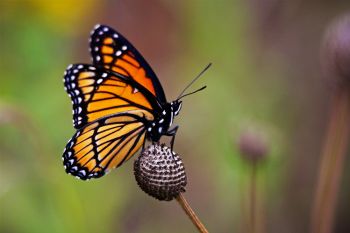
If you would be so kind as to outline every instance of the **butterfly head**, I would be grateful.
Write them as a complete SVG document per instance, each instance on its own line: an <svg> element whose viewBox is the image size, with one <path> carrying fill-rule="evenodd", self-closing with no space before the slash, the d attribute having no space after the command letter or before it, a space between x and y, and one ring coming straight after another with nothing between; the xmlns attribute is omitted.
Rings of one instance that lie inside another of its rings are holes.
<svg viewBox="0 0 350 233"><path fill-rule="evenodd" d="M173 116L177 116L179 113L181 109L182 105L182 101L180 100L177 100L173 101L170 103L171 107L171 111Z"/></svg>

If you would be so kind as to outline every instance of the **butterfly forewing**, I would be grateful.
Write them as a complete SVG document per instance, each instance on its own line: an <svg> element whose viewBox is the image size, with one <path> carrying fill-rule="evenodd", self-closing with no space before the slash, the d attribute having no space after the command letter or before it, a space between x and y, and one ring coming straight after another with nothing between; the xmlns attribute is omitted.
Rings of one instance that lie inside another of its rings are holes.
<svg viewBox="0 0 350 233"><path fill-rule="evenodd" d="M131 157L143 145L145 138L144 112L140 111L133 111L128 113L123 113L108 117L102 118L80 129L76 133L68 143L63 154L63 162L67 173L69 173L81 179L99 178L112 169L120 165Z"/></svg>
<svg viewBox="0 0 350 233"><path fill-rule="evenodd" d="M147 118L151 121L153 118L152 112L157 103L146 97L144 93L139 91L142 87L133 82L133 81L122 76L118 76L107 71L105 72L93 66L80 64L79 64L69 66L65 73L64 83L66 90L72 101L73 107L73 125L77 129L100 118L113 114L135 110L144 110Z"/></svg>
<svg viewBox="0 0 350 233"><path fill-rule="evenodd" d="M152 69L138 51L119 33L107 26L98 24L92 32L90 44L91 53L93 62L96 66L103 67L104 69L111 70L124 76L131 78L144 87L155 96L157 100L162 103L166 103L165 95L158 79Z"/></svg>

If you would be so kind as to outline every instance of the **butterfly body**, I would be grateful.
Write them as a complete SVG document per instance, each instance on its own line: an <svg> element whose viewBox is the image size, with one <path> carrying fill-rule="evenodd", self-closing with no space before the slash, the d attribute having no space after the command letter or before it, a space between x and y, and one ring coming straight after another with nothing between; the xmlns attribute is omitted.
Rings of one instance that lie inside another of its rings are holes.
<svg viewBox="0 0 350 233"><path fill-rule="evenodd" d="M161 136L165 135L172 136L171 134L173 134L168 130L172 127L174 117L178 114L180 110L182 105L181 101L174 101L170 103L166 103L166 105L162 107L163 110L160 115L157 116L154 121L149 122L146 126L147 130L147 138L151 141L156 142L160 140Z"/></svg>
<svg viewBox="0 0 350 233"><path fill-rule="evenodd" d="M158 142L162 136L172 136L172 146L178 126L173 127L173 119L180 111L182 104L180 100L167 102L163 89L156 75L138 51L119 33L107 26L97 25L91 33L90 42L90 50L92 58L92 65L80 64L70 65L64 73L64 85L73 105L73 124L77 131L66 145L63 155L63 162L66 172L84 180L101 177L112 169L121 165L144 146L145 141Z"/></svg>

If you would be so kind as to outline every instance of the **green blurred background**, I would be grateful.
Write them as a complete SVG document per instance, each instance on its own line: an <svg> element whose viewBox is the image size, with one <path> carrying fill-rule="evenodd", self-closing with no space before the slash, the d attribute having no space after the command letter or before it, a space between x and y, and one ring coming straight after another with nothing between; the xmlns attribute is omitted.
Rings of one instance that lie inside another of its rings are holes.
<svg viewBox="0 0 350 233"><path fill-rule="evenodd" d="M75 179L64 172L61 157L65 143L73 134L71 103L63 88L63 73L68 64L89 62L88 42L89 34L95 24L102 23L111 26L126 36L144 56L158 75L169 100L174 99L182 89L207 63L212 62L213 66L193 88L206 84L208 89L185 99L183 108L176 122L180 126L174 150L181 155L185 164L188 177L186 197L210 232L246 232L247 204L250 170L249 163L240 157L237 142L242 132L248 130L259 132L265 136L269 146L268 156L258 169L258 190L260 214L259 225L262 232L307 232L321 148L327 117L330 92L329 84L322 74L319 62L319 50L324 30L331 19L350 7L346 1L258 0L243 1L235 0L203 1L137 0L123 1L101 0L51 1L47 0L1 0L0 6L0 232L85 232L170 232L194 232L195 229L176 202L159 202L143 193L135 182L132 168L134 159L101 179L85 182ZM337 232L349 232L349 177L344 176L335 226Z"/></svg>

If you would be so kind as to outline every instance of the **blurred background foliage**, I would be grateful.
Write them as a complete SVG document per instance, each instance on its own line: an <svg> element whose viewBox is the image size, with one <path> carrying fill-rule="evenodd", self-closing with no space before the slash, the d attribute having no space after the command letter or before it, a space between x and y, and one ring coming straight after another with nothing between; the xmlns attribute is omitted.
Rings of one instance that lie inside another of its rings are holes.
<svg viewBox="0 0 350 233"><path fill-rule="evenodd" d="M70 63L88 63L90 59L88 51L89 32L96 23L107 24L124 34L146 58L158 75L169 100L175 98L180 91L208 62L214 65L196 85L207 84L205 91L185 99L183 109L176 121L180 126L174 151L182 155L187 170L189 182L185 195L209 230L213 232L246 232L246 199L248 194L249 164L239 156L237 144L240 133L248 128L263 132L269 143L269 154L258 170L259 198L261 202L261 232L307 232L310 210L328 108L330 88L327 79L323 78L319 62L319 49L323 32L329 21L350 6L347 1L257 0L244 1L232 0L211 1L207 0L181 1L157 0L144 1L140 0L123 1L101 0L50 1L42 0L1 0L0 5L0 227L0 232L170 232L194 232L194 228L175 202L159 202L146 195L137 186L132 173L133 159L101 179L83 182L65 174L61 160L61 155L66 142L73 135L71 103L63 88L63 72ZM349 209L339 208L336 224L336 232L346 232L350 227L347 218ZM339 203L342 207L348 205L349 186L345 177Z"/></svg>

